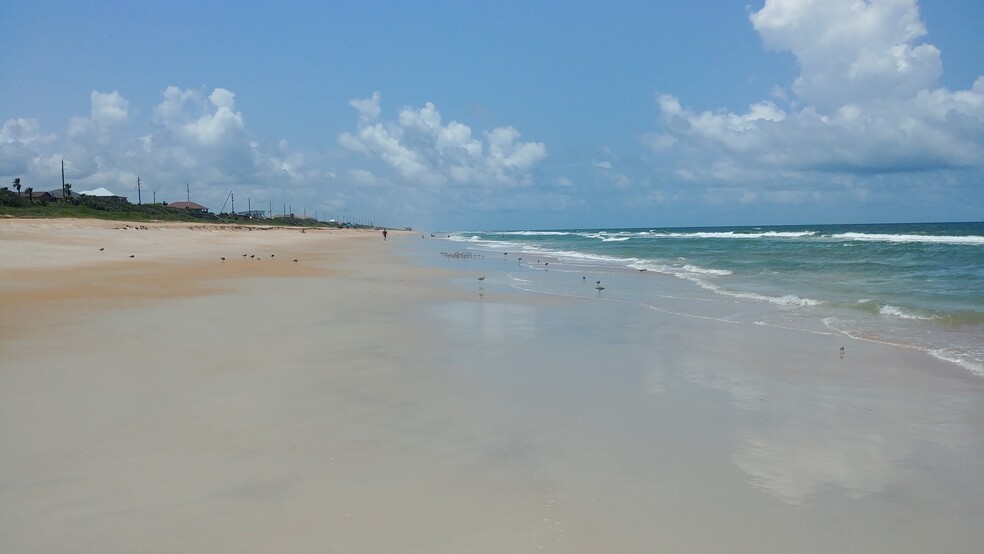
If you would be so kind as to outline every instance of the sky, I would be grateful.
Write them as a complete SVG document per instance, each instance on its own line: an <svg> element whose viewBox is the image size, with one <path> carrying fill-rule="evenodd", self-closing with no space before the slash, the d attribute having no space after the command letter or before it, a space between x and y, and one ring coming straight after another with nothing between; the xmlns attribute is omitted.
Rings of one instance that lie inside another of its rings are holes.
<svg viewBox="0 0 984 554"><path fill-rule="evenodd" d="M948 221L984 221L984 3L977 0L791 0L655 2L649 1L346 2L168 2L11 0L0 3L0 184L17 179L39 191L61 188L61 160L75 191L104 187L135 202L139 175L143 202L192 200L219 210L254 208L430 230L530 229Z"/></svg>

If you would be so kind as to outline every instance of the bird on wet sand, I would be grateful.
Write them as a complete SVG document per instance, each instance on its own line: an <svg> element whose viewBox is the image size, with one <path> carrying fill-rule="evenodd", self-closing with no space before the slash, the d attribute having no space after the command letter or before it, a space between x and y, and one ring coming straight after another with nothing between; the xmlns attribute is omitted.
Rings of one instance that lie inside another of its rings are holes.
<svg viewBox="0 0 984 554"><path fill-rule="evenodd" d="M104 247L102 247L100 248L99 249L100 252L104 251Z"/></svg>
<svg viewBox="0 0 984 554"><path fill-rule="evenodd" d="M225 263L223 262L227 259L224 257L222 257L220 258L223 263Z"/></svg>
<svg viewBox="0 0 984 554"><path fill-rule="evenodd" d="M479 287L481 290L483 287L483 283L485 279L485 276L480 276L482 277L478 277Z"/></svg>

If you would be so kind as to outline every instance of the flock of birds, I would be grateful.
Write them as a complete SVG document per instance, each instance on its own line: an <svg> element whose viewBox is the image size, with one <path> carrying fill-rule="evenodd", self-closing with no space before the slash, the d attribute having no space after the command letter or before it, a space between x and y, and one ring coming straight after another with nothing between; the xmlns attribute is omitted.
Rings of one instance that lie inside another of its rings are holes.
<svg viewBox="0 0 984 554"><path fill-rule="evenodd" d="M440 254L446 258L457 259L485 258L485 256L479 253L463 252L451 251L453 252L443 251Z"/></svg>
<svg viewBox="0 0 984 554"><path fill-rule="evenodd" d="M442 252L440 253L446 257L455 258L464 258L479 257L484 258L484 255L480 254L473 254L466 252ZM484 293L483 293L486 276L482 275L477 278L479 291L479 296L484 298ZM607 288L601 285L601 280L595 280L595 288L598 292L599 296ZM522 257L517 257L517 264L520 265L523 259ZM549 262L542 262L545 270L549 266ZM509 252L503 252L504 259L508 257ZM538 258L535 263L540 266L541 262ZM586 283L586 276L582 276L582 281Z"/></svg>
<svg viewBox="0 0 984 554"><path fill-rule="evenodd" d="M243 253L241 258L247 259L251 259L259 261L263 259L262 257L259 257L254 254ZM226 257L220 257L221 262L223 263L226 261ZM291 261L296 264L299 262L296 258ZM272 259L275 257L275 254L270 254L269 258Z"/></svg>
<svg viewBox="0 0 984 554"><path fill-rule="evenodd" d="M262 260L262 257L258 257L254 254L243 253L241 257L245 259ZM225 263L227 258L223 256L219 258L222 263ZM100 247L98 252L105 252L105 247ZM295 258L291 261L295 264L299 263L299 260ZM130 254L128 258L135 258L135 254ZM269 258L271 259L275 257L275 254L270 254Z"/></svg>

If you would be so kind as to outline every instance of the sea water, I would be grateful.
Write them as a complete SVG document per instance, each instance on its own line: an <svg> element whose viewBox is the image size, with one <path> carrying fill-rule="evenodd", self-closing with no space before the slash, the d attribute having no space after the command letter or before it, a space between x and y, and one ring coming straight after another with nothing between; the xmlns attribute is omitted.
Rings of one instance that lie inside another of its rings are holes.
<svg viewBox="0 0 984 554"><path fill-rule="evenodd" d="M659 300L651 296L672 278L683 284L685 293L675 298L692 300L694 313L701 313L700 301L728 301L730 319L755 324L770 324L836 334L921 350L984 377L984 223L818 225L743 227L534 230L459 232L440 236L473 251L511 259L519 269L575 273L570 280L538 278L536 273L515 274L513 286L534 292L586 294L604 274L607 287L596 294L659 308ZM592 286L579 292L570 287L579 280Z"/></svg>

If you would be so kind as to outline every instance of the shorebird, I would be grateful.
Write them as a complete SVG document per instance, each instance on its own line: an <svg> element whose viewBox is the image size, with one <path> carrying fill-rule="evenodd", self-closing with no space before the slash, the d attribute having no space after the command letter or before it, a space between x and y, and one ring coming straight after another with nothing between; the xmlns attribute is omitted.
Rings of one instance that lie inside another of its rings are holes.
<svg viewBox="0 0 984 554"><path fill-rule="evenodd" d="M225 257L224 257L222 257L220 258L223 263L226 259Z"/></svg>
<svg viewBox="0 0 984 554"><path fill-rule="evenodd" d="M270 257L272 258L276 255L273 254L271 254Z"/></svg>
<svg viewBox="0 0 984 554"><path fill-rule="evenodd" d="M242 257L245 257L243 258L247 257L248 254L244 254L246 253L242 254Z"/></svg>
<svg viewBox="0 0 984 554"><path fill-rule="evenodd" d="M845 347L841 346L839 352L840 358L844 358L845 354Z"/></svg>
<svg viewBox="0 0 984 554"><path fill-rule="evenodd" d="M601 293L601 291L605 290L605 287L599 285L595 287L598 292L599 296Z"/></svg>
<svg viewBox="0 0 984 554"><path fill-rule="evenodd" d="M99 249L100 252L104 251L104 247L102 247L100 248Z"/></svg>
<svg viewBox="0 0 984 554"><path fill-rule="evenodd" d="M479 285L479 289L483 288L483 283L485 279L485 276L480 276L482 277L478 277Z"/></svg>
<svg viewBox="0 0 984 554"><path fill-rule="evenodd" d="M256 256L254 255L250 255L250 258L254 258Z"/></svg>
<svg viewBox="0 0 984 554"><path fill-rule="evenodd" d="M298 261L299 260L295 259L294 258L293 263L297 264L295 263L298 263Z"/></svg>
<svg viewBox="0 0 984 554"><path fill-rule="evenodd" d="M600 285L601 281L599 280L597 280L596 283L596 285Z"/></svg>
<svg viewBox="0 0 984 554"><path fill-rule="evenodd" d="M129 258L134 258L135 256L131 254L130 256L129 254Z"/></svg>

